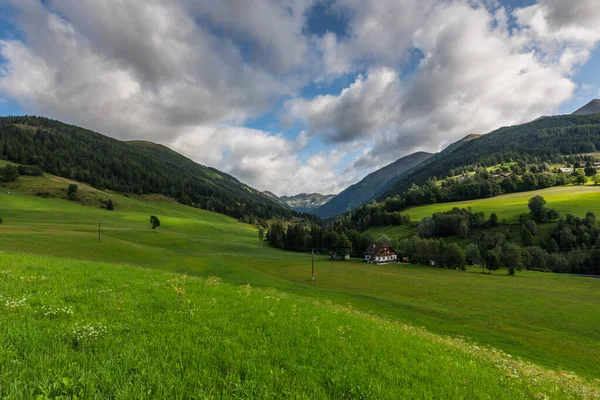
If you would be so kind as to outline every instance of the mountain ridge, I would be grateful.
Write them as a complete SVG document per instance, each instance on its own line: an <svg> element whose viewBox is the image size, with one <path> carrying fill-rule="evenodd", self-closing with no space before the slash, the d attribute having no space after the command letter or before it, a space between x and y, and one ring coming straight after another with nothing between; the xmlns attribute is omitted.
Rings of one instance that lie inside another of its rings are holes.
<svg viewBox="0 0 600 400"><path fill-rule="evenodd" d="M315 214L323 218L334 217L366 203L377 197L378 193L385 189L390 181L401 175L430 158L434 154L420 151L401 158L390 164L371 173L355 184L349 187L325 204L317 209Z"/></svg>
<svg viewBox="0 0 600 400"><path fill-rule="evenodd" d="M575 115L588 115L593 114L600 113L600 99L594 99L579 109L572 113Z"/></svg>
<svg viewBox="0 0 600 400"><path fill-rule="evenodd" d="M305 212L310 213L328 202L336 196L335 194L324 195L320 193L302 193L291 196L281 196L279 199L293 209L300 212Z"/></svg>

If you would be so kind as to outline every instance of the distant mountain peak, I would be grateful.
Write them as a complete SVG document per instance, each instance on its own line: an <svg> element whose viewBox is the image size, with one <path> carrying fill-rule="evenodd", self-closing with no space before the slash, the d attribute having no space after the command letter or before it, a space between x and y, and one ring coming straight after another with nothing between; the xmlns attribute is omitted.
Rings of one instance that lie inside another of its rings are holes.
<svg viewBox="0 0 600 400"><path fill-rule="evenodd" d="M297 211L310 213L321 206L325 204L337 195L331 194L325 195L318 193L301 193L296 195L290 196L283 196L279 198L293 209Z"/></svg>
<svg viewBox="0 0 600 400"><path fill-rule="evenodd" d="M586 115L600 113L600 99L595 99L590 102L573 113L573 114Z"/></svg>

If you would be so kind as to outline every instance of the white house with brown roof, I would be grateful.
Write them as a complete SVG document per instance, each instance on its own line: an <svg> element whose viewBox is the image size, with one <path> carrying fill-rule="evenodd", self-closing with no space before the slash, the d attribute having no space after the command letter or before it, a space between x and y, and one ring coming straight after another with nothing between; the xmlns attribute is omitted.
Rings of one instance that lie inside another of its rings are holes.
<svg viewBox="0 0 600 400"><path fill-rule="evenodd" d="M397 262L398 258L398 254L389 244L383 243L373 243L367 248L364 253L365 261L371 263L378 263L376 264Z"/></svg>

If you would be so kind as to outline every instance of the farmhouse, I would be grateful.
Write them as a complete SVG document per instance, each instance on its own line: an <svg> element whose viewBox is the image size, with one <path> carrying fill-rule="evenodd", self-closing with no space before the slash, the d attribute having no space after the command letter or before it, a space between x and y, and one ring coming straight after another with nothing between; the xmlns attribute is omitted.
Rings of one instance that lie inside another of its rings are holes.
<svg viewBox="0 0 600 400"><path fill-rule="evenodd" d="M371 245L364 251L365 261L371 263L383 263L396 262L398 258L398 254L389 244L383 243L376 243Z"/></svg>
<svg viewBox="0 0 600 400"><path fill-rule="evenodd" d="M574 173L574 169L572 168L559 168L559 171L563 173L572 174Z"/></svg>

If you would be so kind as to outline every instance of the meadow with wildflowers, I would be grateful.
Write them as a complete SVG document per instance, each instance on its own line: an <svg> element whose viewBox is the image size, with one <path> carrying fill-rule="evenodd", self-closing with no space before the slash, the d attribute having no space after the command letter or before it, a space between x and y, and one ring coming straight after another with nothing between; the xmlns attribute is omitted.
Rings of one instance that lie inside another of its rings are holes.
<svg viewBox="0 0 600 400"><path fill-rule="evenodd" d="M27 177L8 193L0 193L0 216L4 219L0 236L0 397L16 398L97 397L142 397L403 398L490 398L545 398L594 398L600 373L600 290L600 280L525 271L512 278L501 272L489 275L474 269L462 272L419 266L373 266L356 261L334 262L321 255L316 261L316 282L310 280L310 255L282 251L265 245L260 249L256 228L222 215L184 206L159 197L129 198L80 185L82 195L113 199L117 207L111 211L58 198L35 196L36 190L59 190L66 184L47 175L43 177ZM156 214L161 220L160 228L152 230L147 218Z"/></svg>
<svg viewBox="0 0 600 400"><path fill-rule="evenodd" d="M33 398L46 399L67 398L305 398L397 399L402 398L478 398L511 399L538 398L593 399L600 395L600 382L583 379L573 374L551 371L517 359L504 352L471 344L464 340L436 335L426 330L370 315L326 301L322 302L276 290L228 284L217 277L200 278L141 268L31 255L1 254L0 259L0 290L5 296L0 303L0 397L8 399ZM43 276L47 279L23 280L21 276ZM63 310L49 315L48 310Z"/></svg>

